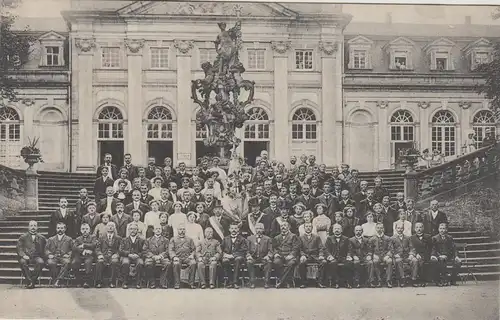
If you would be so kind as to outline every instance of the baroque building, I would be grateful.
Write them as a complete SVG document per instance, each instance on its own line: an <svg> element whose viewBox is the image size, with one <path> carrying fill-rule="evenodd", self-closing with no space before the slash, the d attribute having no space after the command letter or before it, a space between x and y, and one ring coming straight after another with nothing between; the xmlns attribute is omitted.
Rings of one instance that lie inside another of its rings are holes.
<svg viewBox="0 0 500 320"><path fill-rule="evenodd" d="M243 42L240 58L246 69L245 78L256 82L255 101L247 110L250 119L237 135L243 140L239 150L251 164L262 149L268 150L272 158L287 162L291 155L315 154L319 163L334 165L345 162L364 171L394 168L399 150L415 141L420 148L438 149L450 157L460 154L467 130L473 130L482 137L485 128L494 127L487 101L473 91L481 76L473 71L477 64L489 60L498 27L464 24L451 29L447 26L351 23L351 16L342 12L340 6L321 4L242 3L206 2L105 1L73 0L71 10L63 13L58 28L45 24L39 27L32 60L15 74L23 84L22 101L0 109L1 146L0 163L15 167L23 166L17 154L28 137L39 136L45 163L40 164L40 170L93 171L105 153L111 153L116 163L121 164L124 153L131 153L134 163L145 163L148 157L155 157L159 164L166 156L193 166L206 151L202 141L206 132L195 127L197 108L191 98L191 81L204 76L201 66L204 61L213 61L216 55L213 41L220 31L216 22L225 22L231 28L238 14L242 22Z"/></svg>

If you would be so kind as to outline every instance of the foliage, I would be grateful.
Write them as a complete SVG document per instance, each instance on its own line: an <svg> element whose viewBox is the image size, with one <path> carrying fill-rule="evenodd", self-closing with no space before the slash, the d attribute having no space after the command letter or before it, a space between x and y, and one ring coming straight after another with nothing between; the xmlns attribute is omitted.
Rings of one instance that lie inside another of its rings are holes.
<svg viewBox="0 0 500 320"><path fill-rule="evenodd" d="M484 78L485 80L484 84L481 84L476 87L476 91L481 94L483 94L486 98L490 100L490 108L494 113L496 122L500 122L500 44L496 44L493 52L492 57L490 62L482 64L477 67L476 71L484 74Z"/></svg>
<svg viewBox="0 0 500 320"><path fill-rule="evenodd" d="M28 28L21 31L14 31L12 28L16 20L17 16L11 13L8 9L16 6L20 2L17 0L1 1L0 26L0 107L4 106L5 102L12 101L14 102L19 101L17 90L20 84L13 79L10 73L20 68L29 58L31 45L35 38L29 34Z"/></svg>
<svg viewBox="0 0 500 320"><path fill-rule="evenodd" d="M0 219L5 218L3 217L15 215L21 210L24 208L24 204L21 202L23 198L19 197L15 199L10 198L1 192L0 193Z"/></svg>
<svg viewBox="0 0 500 320"><path fill-rule="evenodd" d="M500 191L497 187L495 191L495 189L480 187L446 204L443 210L448 216L453 226L470 228L489 235L498 239L500 236Z"/></svg>
<svg viewBox="0 0 500 320"><path fill-rule="evenodd" d="M43 162L41 155L40 149L37 146L39 139L40 138L34 138L31 140L28 136L28 141L29 141L28 145L23 147L20 152L21 156L25 159L25 162L29 156L34 155L38 156L38 158L39 162Z"/></svg>

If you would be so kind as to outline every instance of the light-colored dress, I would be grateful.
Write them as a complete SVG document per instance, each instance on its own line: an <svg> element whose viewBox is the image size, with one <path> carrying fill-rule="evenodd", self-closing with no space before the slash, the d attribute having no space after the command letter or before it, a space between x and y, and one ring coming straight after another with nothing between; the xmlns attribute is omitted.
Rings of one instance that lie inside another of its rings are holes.
<svg viewBox="0 0 500 320"><path fill-rule="evenodd" d="M366 223L362 224L363 234L363 236L367 237L371 237L375 235L376 235L376 223L374 222L372 223Z"/></svg>
<svg viewBox="0 0 500 320"><path fill-rule="evenodd" d="M178 233L177 232L179 225L184 224L186 225L188 223L186 214L182 213L174 213L169 217L168 224L172 227L174 234L175 238L176 237Z"/></svg>
<svg viewBox="0 0 500 320"><path fill-rule="evenodd" d="M156 187L149 190L148 193L150 195L155 199L153 200L157 200L157 201L161 199L161 192L162 188L156 188Z"/></svg>
<svg viewBox="0 0 500 320"><path fill-rule="evenodd" d="M322 214L314 218L312 222L313 226L313 230L316 230L316 234L320 237L324 245L326 242L326 240L329 235L329 231L331 226L331 220L326 215Z"/></svg>
<svg viewBox="0 0 500 320"><path fill-rule="evenodd" d="M146 213L144 219L144 224L147 226L145 227L153 226L153 228L160 226L160 216L161 212L159 211L150 211Z"/></svg>
<svg viewBox="0 0 500 320"><path fill-rule="evenodd" d="M189 223L189 221L186 225L186 237L192 238L196 246L197 245L203 240L204 240L204 236L202 227L199 224L195 223Z"/></svg>

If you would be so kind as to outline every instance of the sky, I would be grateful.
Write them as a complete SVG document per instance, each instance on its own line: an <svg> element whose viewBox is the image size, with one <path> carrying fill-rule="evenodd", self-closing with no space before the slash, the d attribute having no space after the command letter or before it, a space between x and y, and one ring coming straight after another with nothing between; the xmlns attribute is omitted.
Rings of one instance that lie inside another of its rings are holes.
<svg viewBox="0 0 500 320"><path fill-rule="evenodd" d="M491 6L455 6L445 5L437 6L415 5L348 4L343 4L343 11L353 15L353 22L384 22L390 11L394 23L402 22L413 23L446 24L462 24L465 20L465 16L471 16L471 22L474 24L488 24L500 25L500 19L496 20L492 19L491 14L495 8ZM23 17L36 17L40 18L47 17L60 17L59 11L70 9L69 0L23 0L21 6L16 10L19 15ZM479 1L493 3L498 0L477 0L473 2ZM454 0L455 2L459 1L472 3L472 0ZM422 2L437 2L439 1L416 0ZM446 1L448 3L452 1L448 0L440 0L440 2ZM356 0L359 1L374 1L372 0ZM286 0L280 2L286 2Z"/></svg>

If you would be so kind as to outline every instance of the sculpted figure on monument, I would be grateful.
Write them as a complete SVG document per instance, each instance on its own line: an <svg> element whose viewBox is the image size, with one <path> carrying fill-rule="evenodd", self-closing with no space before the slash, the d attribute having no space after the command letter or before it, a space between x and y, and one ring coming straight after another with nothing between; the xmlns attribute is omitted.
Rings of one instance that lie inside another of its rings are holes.
<svg viewBox="0 0 500 320"><path fill-rule="evenodd" d="M238 52L240 46L241 40L241 23L239 20L232 29L226 30L226 23L222 22L218 23L219 28L221 29L221 33L219 34L214 42L216 51L218 55L215 65L219 68L219 74L226 74L239 61Z"/></svg>

